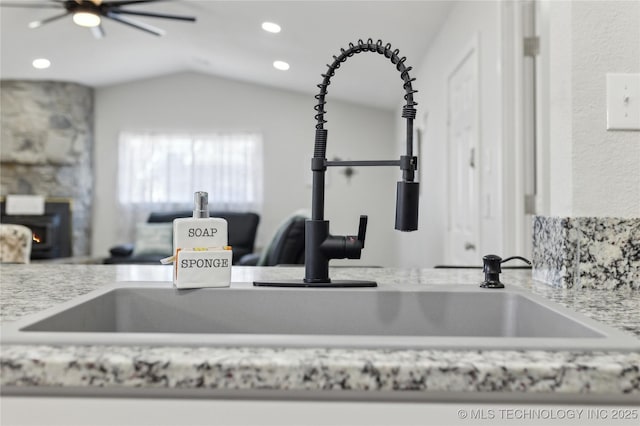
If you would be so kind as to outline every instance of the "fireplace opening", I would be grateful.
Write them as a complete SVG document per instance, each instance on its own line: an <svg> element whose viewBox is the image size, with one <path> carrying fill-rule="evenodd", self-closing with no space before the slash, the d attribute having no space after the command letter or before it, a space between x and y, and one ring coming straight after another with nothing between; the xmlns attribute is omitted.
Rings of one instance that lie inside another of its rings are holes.
<svg viewBox="0 0 640 426"><path fill-rule="evenodd" d="M32 243L31 260L44 259L51 259L72 256L71 223L71 217L70 206L68 202L45 202L45 214L41 215L7 215L5 211L4 200L1 205L1 223L18 224L28 227L32 232Z"/></svg>
<svg viewBox="0 0 640 426"><path fill-rule="evenodd" d="M40 216L27 216L19 215L5 216L2 222L7 223L20 224L26 226L32 230L32 244L31 259L49 259L61 257L59 241L60 215L56 213L54 214L47 214Z"/></svg>

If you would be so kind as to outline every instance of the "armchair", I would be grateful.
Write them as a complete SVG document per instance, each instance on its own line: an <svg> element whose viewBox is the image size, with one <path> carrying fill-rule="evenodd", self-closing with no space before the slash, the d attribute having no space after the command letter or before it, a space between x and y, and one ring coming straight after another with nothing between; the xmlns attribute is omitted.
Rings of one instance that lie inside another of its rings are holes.
<svg viewBox="0 0 640 426"><path fill-rule="evenodd" d="M247 254L239 260L238 265L245 266L266 266L289 265L300 265L304 264L305 242L305 221L310 218L306 214L302 213L296 213L284 220L280 225L269 243L262 253Z"/></svg>

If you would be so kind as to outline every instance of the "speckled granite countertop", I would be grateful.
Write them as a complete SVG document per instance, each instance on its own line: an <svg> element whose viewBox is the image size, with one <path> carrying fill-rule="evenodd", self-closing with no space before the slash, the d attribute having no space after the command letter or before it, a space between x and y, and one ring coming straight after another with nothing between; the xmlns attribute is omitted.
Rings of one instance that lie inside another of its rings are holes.
<svg viewBox="0 0 640 426"><path fill-rule="evenodd" d="M464 400L589 401L640 402L640 354L626 352L538 351L312 349L101 346L54 346L4 345L1 349L1 382L4 392L33 393L84 394L94 391L122 395L161 395L166 391L191 397L208 396L264 396L375 399L445 400L455 398ZM1 321L12 321L116 281L170 281L171 268L163 266L102 265L1 265L0 270ZM503 282L528 290L625 332L633 339L640 338L640 292L631 290L612 291L556 289L531 280L529 270L505 270ZM477 285L481 274L480 270L378 269L339 268L332 272L332 278L371 279L388 284L407 282L432 285L462 284ZM233 281L242 282L256 279L299 278L304 274L301 268L233 268Z"/></svg>

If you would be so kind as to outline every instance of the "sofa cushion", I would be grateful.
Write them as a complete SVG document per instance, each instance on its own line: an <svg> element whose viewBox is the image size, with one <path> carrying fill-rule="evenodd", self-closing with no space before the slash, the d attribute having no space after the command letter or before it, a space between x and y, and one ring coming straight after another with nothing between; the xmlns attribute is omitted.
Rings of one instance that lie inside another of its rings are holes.
<svg viewBox="0 0 640 426"><path fill-rule="evenodd" d="M136 226L136 236L133 256L141 256L154 255L171 256L173 250L172 243L173 228L171 223L143 223Z"/></svg>

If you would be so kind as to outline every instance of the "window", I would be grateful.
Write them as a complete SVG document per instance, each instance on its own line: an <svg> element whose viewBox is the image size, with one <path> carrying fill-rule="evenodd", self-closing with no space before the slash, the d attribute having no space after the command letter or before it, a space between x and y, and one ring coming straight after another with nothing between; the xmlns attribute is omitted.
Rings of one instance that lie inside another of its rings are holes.
<svg viewBox="0 0 640 426"><path fill-rule="evenodd" d="M136 223L144 221L151 211L192 209L194 191L208 191L210 209L223 210L254 211L259 212L262 206L262 181L263 177L262 140L261 135L254 133L210 133L196 134L148 132L122 132L119 139L118 180L118 201L123 214L128 216L129 236Z"/></svg>

